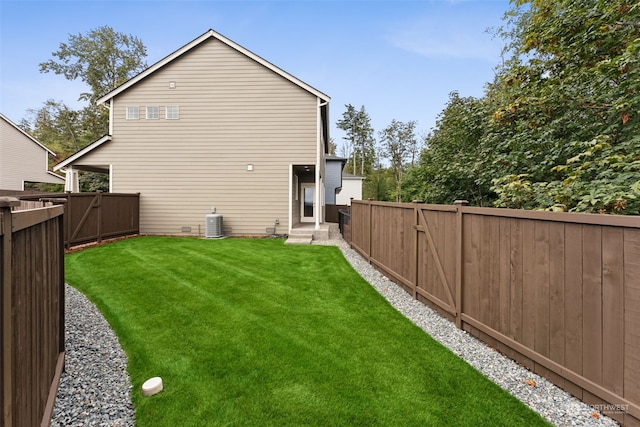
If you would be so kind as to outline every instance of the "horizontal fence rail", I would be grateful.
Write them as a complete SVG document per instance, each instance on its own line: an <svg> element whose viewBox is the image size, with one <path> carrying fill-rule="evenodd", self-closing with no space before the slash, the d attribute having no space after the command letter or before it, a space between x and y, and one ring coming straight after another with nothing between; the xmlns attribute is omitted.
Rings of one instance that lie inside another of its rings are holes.
<svg viewBox="0 0 640 427"><path fill-rule="evenodd" d="M9 427L36 426L49 426L59 382L64 365L64 237L63 206L58 206L11 212L21 203L13 197L0 197L0 278L1 282L0 303L1 308L0 327L2 350L0 354L1 412L0 425Z"/></svg>
<svg viewBox="0 0 640 427"><path fill-rule="evenodd" d="M640 424L640 217L546 212L469 207L462 202L451 205L404 204L353 200L350 221L351 245L371 263L417 299L430 306L465 330L586 402L622 423L632 425Z"/></svg>

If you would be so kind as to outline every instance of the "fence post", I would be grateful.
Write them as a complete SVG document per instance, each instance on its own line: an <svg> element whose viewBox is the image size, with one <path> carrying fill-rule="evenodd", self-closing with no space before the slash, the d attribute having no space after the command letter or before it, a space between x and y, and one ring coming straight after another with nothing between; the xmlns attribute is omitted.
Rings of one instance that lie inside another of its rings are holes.
<svg viewBox="0 0 640 427"><path fill-rule="evenodd" d="M0 374L2 389L2 421L1 425L13 426L13 410L12 406L13 398L12 369L13 362L12 357L13 350L12 345L13 328L12 305L12 207L20 206L21 202L16 197L0 197L0 225L2 229L2 265L0 303L2 310L0 322L0 334L2 341L2 350Z"/></svg>
<svg viewBox="0 0 640 427"><path fill-rule="evenodd" d="M101 190L97 190L97 206L98 212L97 217L97 232L98 238L97 236L97 241L99 244L102 240L102 231L103 233L102 226L102 216L103 212L102 201L102 192Z"/></svg>
<svg viewBox="0 0 640 427"><path fill-rule="evenodd" d="M419 245L419 241L420 231L418 227L420 223L419 222L419 214L420 206L414 206L414 219L415 227L414 225L415 232L413 238L413 242L414 264L414 281L413 285L412 294L413 299L418 299L417 293L417 289L419 284L419 268L421 257L418 249ZM412 200L414 205L422 204L425 203L421 200Z"/></svg>
<svg viewBox="0 0 640 427"><path fill-rule="evenodd" d="M456 296L455 300L456 310L456 326L460 329L462 329L462 293L463 275L462 277L463 269L463 207L469 203L467 200L457 200L453 203L456 207L456 286Z"/></svg>
<svg viewBox="0 0 640 427"><path fill-rule="evenodd" d="M65 248L68 249L71 247L71 236L73 231L72 228L72 222L71 214L73 210L73 204L72 200L74 196L72 192L68 191L67 193L65 209L63 217L64 225L64 230L63 239L65 243Z"/></svg>
<svg viewBox="0 0 640 427"><path fill-rule="evenodd" d="M368 247L367 249L368 261L371 265L372 257L372 243L373 227L372 206L372 200L370 197L368 200L368 204L369 226Z"/></svg>

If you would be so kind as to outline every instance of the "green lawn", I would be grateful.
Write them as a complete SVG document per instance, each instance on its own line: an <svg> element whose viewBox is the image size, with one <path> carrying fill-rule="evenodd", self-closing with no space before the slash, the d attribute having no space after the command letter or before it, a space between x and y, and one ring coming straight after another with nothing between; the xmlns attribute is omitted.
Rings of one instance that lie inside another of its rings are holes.
<svg viewBox="0 0 640 427"><path fill-rule="evenodd" d="M128 357L137 426L298 426L303 425L344 426L543 425L545 420L491 382L402 316L352 269L337 247L311 246L285 246L282 239L238 239L208 240L188 238L138 237L66 255L66 280L88 296L100 309L114 329ZM153 376L162 376L165 390L156 396L143 397L139 391L143 382Z"/></svg>

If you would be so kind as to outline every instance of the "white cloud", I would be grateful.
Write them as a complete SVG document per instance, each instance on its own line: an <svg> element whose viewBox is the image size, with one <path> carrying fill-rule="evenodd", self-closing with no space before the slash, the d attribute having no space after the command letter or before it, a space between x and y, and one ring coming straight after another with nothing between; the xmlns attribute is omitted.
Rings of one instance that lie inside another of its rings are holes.
<svg viewBox="0 0 640 427"><path fill-rule="evenodd" d="M495 62L499 57L502 45L501 40L494 40L486 31L489 27L499 25L498 21L490 22L486 16L472 16L471 11L461 8L453 8L446 14L432 14L428 16L416 18L395 25L386 33L386 39L393 47L431 58L479 59ZM455 10L466 13L466 15L450 13Z"/></svg>

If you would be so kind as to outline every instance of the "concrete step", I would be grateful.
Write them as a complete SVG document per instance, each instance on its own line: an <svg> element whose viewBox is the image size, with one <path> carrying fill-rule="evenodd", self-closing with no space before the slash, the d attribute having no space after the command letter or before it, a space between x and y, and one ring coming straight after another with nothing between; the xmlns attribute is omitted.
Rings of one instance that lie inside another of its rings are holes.
<svg viewBox="0 0 640 427"><path fill-rule="evenodd" d="M313 240L313 235L311 234L291 234L285 242L285 244L292 245L290 244L306 245L310 245L312 240Z"/></svg>

